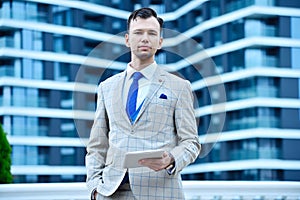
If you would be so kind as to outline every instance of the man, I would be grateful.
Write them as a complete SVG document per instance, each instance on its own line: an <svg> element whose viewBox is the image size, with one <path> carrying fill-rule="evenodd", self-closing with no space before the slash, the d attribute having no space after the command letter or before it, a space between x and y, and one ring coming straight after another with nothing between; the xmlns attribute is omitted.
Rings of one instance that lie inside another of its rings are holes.
<svg viewBox="0 0 300 200"><path fill-rule="evenodd" d="M89 142L87 146L86 164L87 168L87 185L91 193L91 199L138 199L165 200L184 199L180 174L181 170L197 158L201 147L198 140L197 129L193 106L193 96L189 82L162 70L157 65L154 59L156 51L161 48L163 39L161 35L163 20L159 18L154 10L147 8L143 8L133 12L128 19L128 32L125 36L125 41L131 52L131 61L128 65L126 70L100 83L97 93L97 108ZM161 149L165 151L161 158L151 158L138 160L143 167L126 169L122 166L126 152L148 150Z"/></svg>

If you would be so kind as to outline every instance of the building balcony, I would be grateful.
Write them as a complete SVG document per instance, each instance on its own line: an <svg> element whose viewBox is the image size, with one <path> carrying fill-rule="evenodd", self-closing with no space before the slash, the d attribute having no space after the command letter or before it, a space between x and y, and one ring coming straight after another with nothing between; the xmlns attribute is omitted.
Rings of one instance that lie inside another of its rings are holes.
<svg viewBox="0 0 300 200"><path fill-rule="evenodd" d="M300 182L281 182L273 181L275 182L259 181L260 182L252 181L183 181L183 186L185 194L187 200L262 200L300 200ZM35 183L31 184L6 184L0 185L0 200L16 200L14 199L23 200L89 200L89 195L85 183Z"/></svg>

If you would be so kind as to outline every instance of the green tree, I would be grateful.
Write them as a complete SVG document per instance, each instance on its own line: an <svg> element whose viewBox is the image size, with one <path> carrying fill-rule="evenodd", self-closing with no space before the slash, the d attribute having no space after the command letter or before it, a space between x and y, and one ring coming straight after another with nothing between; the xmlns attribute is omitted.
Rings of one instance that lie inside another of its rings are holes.
<svg viewBox="0 0 300 200"><path fill-rule="evenodd" d="M12 150L10 144L9 144L7 139L6 134L3 129L1 123L0 125L0 184L8 183L12 183L13 179L12 175L10 171L11 165L11 152Z"/></svg>

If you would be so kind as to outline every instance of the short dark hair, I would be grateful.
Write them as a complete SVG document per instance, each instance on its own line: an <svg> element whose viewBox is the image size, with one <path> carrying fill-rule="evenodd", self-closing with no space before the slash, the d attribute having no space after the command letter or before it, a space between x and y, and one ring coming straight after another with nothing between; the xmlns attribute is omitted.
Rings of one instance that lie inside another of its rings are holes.
<svg viewBox="0 0 300 200"><path fill-rule="evenodd" d="M137 18L138 17L145 19L152 17L152 16L156 18L159 23L160 27L161 31L162 30L163 24L164 22L162 18L158 17L156 12L153 9L149 8L140 8L140 9L133 11L129 17L127 21L127 30L129 30L131 21Z"/></svg>

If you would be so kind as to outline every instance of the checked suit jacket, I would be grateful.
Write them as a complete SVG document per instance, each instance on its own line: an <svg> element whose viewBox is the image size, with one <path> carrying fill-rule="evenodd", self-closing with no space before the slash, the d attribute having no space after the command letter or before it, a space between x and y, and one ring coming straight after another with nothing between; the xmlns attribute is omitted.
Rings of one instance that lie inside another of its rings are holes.
<svg viewBox="0 0 300 200"><path fill-rule="evenodd" d="M100 84L97 90L97 108L87 147L86 163L87 173L87 186L90 192L96 188L97 192L105 196L110 196L117 190L124 177L126 172L128 172L131 189L136 198L140 200L153 199L157 200L176 199L184 199L180 173L183 168L196 160L201 148L198 138L197 127L194 113L192 89L189 82L163 70L158 65L154 74L148 94L133 125L128 118L124 105L123 92L123 87L126 75L126 71L120 73L109 78ZM163 149L170 152L174 156L175 162L175 172L170 175L164 170L156 172L146 167L123 169L122 165L124 158L126 152L147 150L152 149Z"/></svg>

